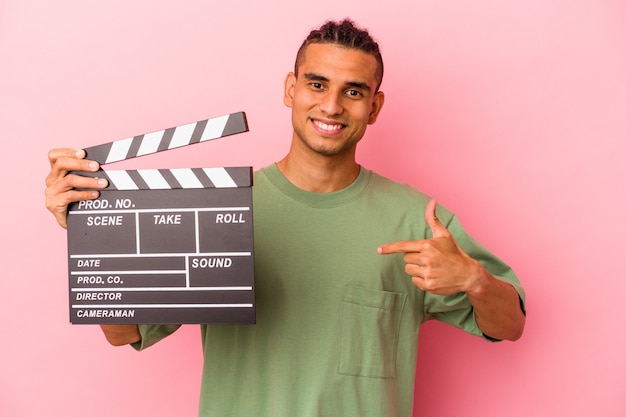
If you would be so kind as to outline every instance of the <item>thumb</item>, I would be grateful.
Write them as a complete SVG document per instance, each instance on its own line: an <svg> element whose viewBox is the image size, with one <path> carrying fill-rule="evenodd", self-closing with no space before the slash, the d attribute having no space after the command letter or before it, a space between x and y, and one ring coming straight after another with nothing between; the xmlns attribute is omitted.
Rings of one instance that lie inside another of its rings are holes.
<svg viewBox="0 0 626 417"><path fill-rule="evenodd" d="M445 226L440 222L436 214L436 210L437 202L433 199L431 199L428 204L425 210L425 218L426 222L430 227L434 238L450 235Z"/></svg>

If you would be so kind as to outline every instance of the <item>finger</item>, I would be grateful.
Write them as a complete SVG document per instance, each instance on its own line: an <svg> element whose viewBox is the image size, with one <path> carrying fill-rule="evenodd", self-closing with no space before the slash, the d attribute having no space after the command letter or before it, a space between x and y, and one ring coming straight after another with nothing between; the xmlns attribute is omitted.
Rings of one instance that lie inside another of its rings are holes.
<svg viewBox="0 0 626 417"><path fill-rule="evenodd" d="M50 150L48 154L48 158L52 166L60 158L65 157L69 158L82 159L86 156L85 151L81 149L67 148L61 148L55 149Z"/></svg>
<svg viewBox="0 0 626 417"><path fill-rule="evenodd" d="M436 214L436 209L437 203L435 199L431 199L428 204L425 210L425 219L431 230L434 238L445 236L449 236L449 232L445 226L440 222Z"/></svg>
<svg viewBox="0 0 626 417"><path fill-rule="evenodd" d="M396 242L390 243L382 245L377 248L377 253L383 255L397 253L403 253L420 252L422 247L421 241L398 241Z"/></svg>
<svg viewBox="0 0 626 417"><path fill-rule="evenodd" d="M417 276L412 276L411 279L412 283L419 288L424 291L426 291L426 287L424 278Z"/></svg>
<svg viewBox="0 0 626 417"><path fill-rule="evenodd" d="M63 178L61 187L67 190L72 189L102 189L108 187L108 181L106 178L92 177L75 174L72 173Z"/></svg>
<svg viewBox="0 0 626 417"><path fill-rule="evenodd" d="M46 185L50 186L64 177L71 171L76 171L95 172L100 169L100 165L95 161L82 159L78 159L74 157L63 156L57 155L53 155L51 159L51 170L46 179Z"/></svg>
<svg viewBox="0 0 626 417"><path fill-rule="evenodd" d="M108 181L104 178L89 177L75 174L69 174L56 181L45 189L45 195L54 198L55 196L60 195L74 189L105 189L108 185ZM79 200L71 200L75 202Z"/></svg>

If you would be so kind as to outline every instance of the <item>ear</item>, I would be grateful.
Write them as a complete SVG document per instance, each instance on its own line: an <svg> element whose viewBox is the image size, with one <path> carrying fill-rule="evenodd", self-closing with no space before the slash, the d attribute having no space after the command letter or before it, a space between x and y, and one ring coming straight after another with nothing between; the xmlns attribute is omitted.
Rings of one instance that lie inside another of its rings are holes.
<svg viewBox="0 0 626 417"><path fill-rule="evenodd" d="M377 91L373 99L372 106L368 120L368 124L374 124L384 104L384 93L381 91Z"/></svg>
<svg viewBox="0 0 626 417"><path fill-rule="evenodd" d="M294 91L296 83L296 77L294 73L290 72L287 76L284 83L284 103L286 106L292 108L293 104Z"/></svg>

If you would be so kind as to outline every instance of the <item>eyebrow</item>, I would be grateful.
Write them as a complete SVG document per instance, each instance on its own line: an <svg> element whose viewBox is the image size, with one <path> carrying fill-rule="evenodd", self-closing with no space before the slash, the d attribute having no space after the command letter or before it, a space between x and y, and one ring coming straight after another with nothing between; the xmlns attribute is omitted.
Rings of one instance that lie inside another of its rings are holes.
<svg viewBox="0 0 626 417"><path fill-rule="evenodd" d="M363 82L350 81L345 83L346 86L351 87L357 88L361 89L365 91L372 91L369 85ZM330 80L326 77L318 74L312 73L305 73L304 76L307 80L316 81L329 82Z"/></svg>

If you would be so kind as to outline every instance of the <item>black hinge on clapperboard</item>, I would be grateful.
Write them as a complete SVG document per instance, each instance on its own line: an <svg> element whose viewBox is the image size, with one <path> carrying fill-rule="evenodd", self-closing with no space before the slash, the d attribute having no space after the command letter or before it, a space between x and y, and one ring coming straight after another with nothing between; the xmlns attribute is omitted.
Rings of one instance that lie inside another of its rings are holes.
<svg viewBox="0 0 626 417"><path fill-rule="evenodd" d="M198 168L125 170L101 170L95 173L78 174L106 178L110 186L100 191L99 199L74 202L68 208L68 244L70 321L75 324L179 324L190 323L251 324L255 322L255 305L252 206L252 167L210 167ZM238 112L87 148L86 158L105 164L202 142L248 131L245 113Z"/></svg>

